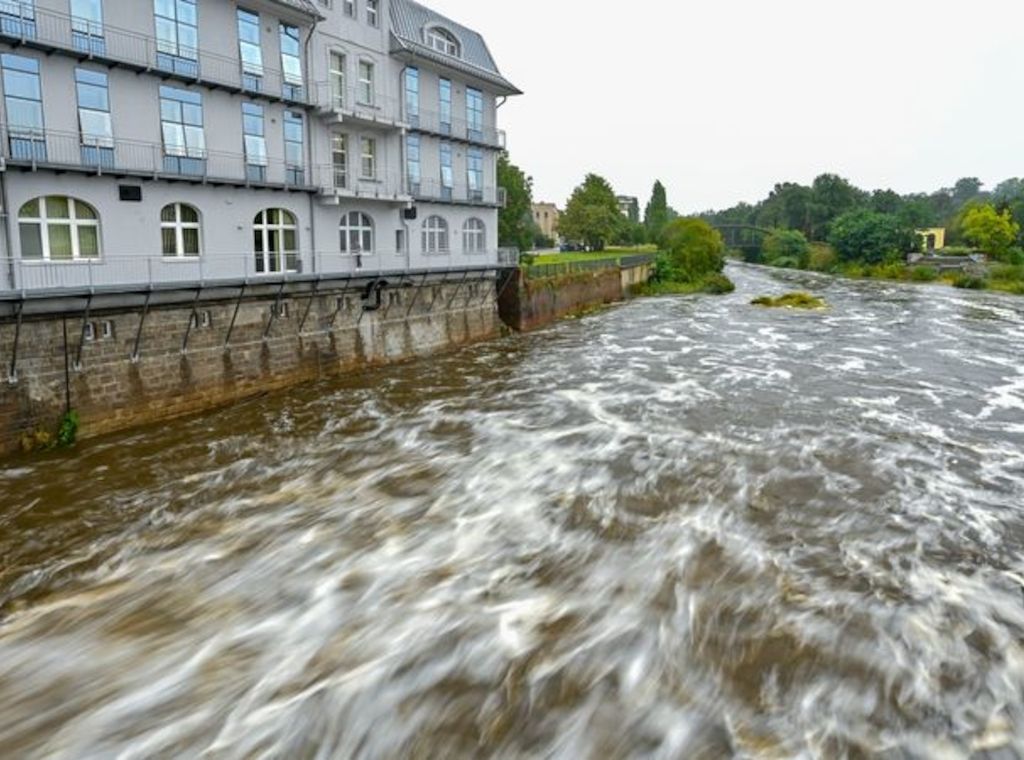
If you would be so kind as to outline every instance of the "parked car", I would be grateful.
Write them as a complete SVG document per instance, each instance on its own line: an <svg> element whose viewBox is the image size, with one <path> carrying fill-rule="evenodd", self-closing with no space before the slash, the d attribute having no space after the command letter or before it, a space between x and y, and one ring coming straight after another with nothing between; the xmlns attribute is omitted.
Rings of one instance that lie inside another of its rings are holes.
<svg viewBox="0 0 1024 760"><path fill-rule="evenodd" d="M563 253L570 252L586 252L586 246L577 243L567 242L563 242L560 246L559 251Z"/></svg>

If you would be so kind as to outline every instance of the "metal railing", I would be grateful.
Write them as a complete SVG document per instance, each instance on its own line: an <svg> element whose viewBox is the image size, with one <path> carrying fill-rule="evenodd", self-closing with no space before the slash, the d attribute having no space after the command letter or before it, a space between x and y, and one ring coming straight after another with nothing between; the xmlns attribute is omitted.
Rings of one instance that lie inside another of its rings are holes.
<svg viewBox="0 0 1024 760"><path fill-rule="evenodd" d="M429 202L476 204L483 206L499 206L504 200L504 189L493 186L470 189L466 182L453 182L453 186L449 187L443 184L440 179L421 179L418 183L409 181L409 193L417 200Z"/></svg>
<svg viewBox="0 0 1024 760"><path fill-rule="evenodd" d="M102 292L139 291L188 287L212 287L242 282L254 284L336 277L370 277L382 275L396 276L412 271L499 267L501 255L498 250L490 249L477 252L447 251L414 255L393 249L364 252L320 252L213 254L179 257L154 255L102 256L72 260L0 259L0 296L18 296L80 292Z"/></svg>
<svg viewBox="0 0 1024 760"><path fill-rule="evenodd" d="M402 117L400 99L374 91L368 99L365 91L358 87L343 87L337 82L318 82L313 87L313 100L325 117L341 120L357 120L366 124L376 124L381 126L402 128L407 126Z"/></svg>
<svg viewBox="0 0 1024 760"><path fill-rule="evenodd" d="M403 174L396 172L381 172L372 177L360 177L361 166L354 171L351 166L342 167L333 165L318 165L313 171L313 183L325 194L347 197L397 201L408 201L412 199L403 187Z"/></svg>
<svg viewBox="0 0 1024 760"><path fill-rule="evenodd" d="M139 69L160 71L177 77L282 99L286 101L307 104L311 102L310 93L301 83L289 83L281 69L264 65L258 67L244 66L240 57L223 56L200 49L172 48L152 35L137 33L106 24L97 24L62 13L6 0L0 0L0 38L13 39L23 44L44 45L74 53L79 56L128 65Z"/></svg>
<svg viewBox="0 0 1024 760"><path fill-rule="evenodd" d="M635 255L631 256L613 257L597 259L584 259L557 263L526 265L522 267L527 278L537 279L555 277L575 273L627 268L635 267L653 263L656 257L652 255Z"/></svg>
<svg viewBox="0 0 1024 760"><path fill-rule="evenodd" d="M410 125L412 129L495 148L504 149L506 145L506 133L496 128L471 124L464 118L458 118L449 113L420 108L416 113L410 113L406 107L403 121Z"/></svg>
<svg viewBox="0 0 1024 760"><path fill-rule="evenodd" d="M0 123L0 154L8 164L39 168L73 169L98 174L131 174L143 176L169 176L206 182L221 182L237 184L278 185L307 189L314 187L314 179L305 167L291 164L280 159L263 158L250 160L244 154L200 149L166 150L163 144L117 138L83 136L79 133L18 128Z"/></svg>

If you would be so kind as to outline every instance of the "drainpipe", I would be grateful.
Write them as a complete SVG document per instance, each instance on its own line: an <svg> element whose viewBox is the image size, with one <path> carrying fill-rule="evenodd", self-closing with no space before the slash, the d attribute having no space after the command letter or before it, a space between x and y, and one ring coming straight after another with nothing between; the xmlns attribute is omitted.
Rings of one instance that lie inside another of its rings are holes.
<svg viewBox="0 0 1024 760"><path fill-rule="evenodd" d="M304 62L306 80L309 84L309 91L312 96L307 98L314 106L314 110L307 113L307 128L308 136L305 149L309 170L309 184L314 184L316 180L316 167L314 161L314 150L313 146L314 134L313 122L315 117L315 104L319 94L316 90L316 83L313 76L314 71L312 61L313 38L320 20L315 18L307 36L304 47L305 51ZM309 199L311 244L310 248L312 273L317 273L316 246L317 242L315 204L314 194L307 193Z"/></svg>
<svg viewBox="0 0 1024 760"><path fill-rule="evenodd" d="M10 286L12 290L16 288L16 283L15 276L16 272L12 244L12 236L10 227L11 217L8 201L6 178L7 174L6 171L0 171L0 207L0 221L2 221L4 238L5 250L8 266L8 275L10 279Z"/></svg>

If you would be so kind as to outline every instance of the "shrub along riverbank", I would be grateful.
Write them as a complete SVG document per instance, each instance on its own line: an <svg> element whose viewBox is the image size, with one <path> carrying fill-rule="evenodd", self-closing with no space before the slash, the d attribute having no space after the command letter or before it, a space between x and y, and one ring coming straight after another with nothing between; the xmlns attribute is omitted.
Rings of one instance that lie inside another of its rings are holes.
<svg viewBox="0 0 1024 760"><path fill-rule="evenodd" d="M721 235L706 222L695 218L680 218L671 222L666 226L662 236L662 250L658 253L651 281L645 285L637 286L634 291L636 295L666 295L699 293L720 294L732 292L736 287L723 273L726 249Z"/></svg>

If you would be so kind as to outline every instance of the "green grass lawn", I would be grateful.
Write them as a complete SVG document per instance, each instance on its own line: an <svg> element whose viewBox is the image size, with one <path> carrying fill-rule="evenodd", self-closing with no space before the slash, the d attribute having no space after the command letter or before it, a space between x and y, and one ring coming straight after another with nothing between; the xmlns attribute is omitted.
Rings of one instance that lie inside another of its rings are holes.
<svg viewBox="0 0 1024 760"><path fill-rule="evenodd" d="M561 264L573 262L612 259L618 259L629 256L655 253L657 249L653 246L641 246L632 248L616 247L610 247L601 252L585 253L559 253L539 255L535 257L533 265Z"/></svg>

